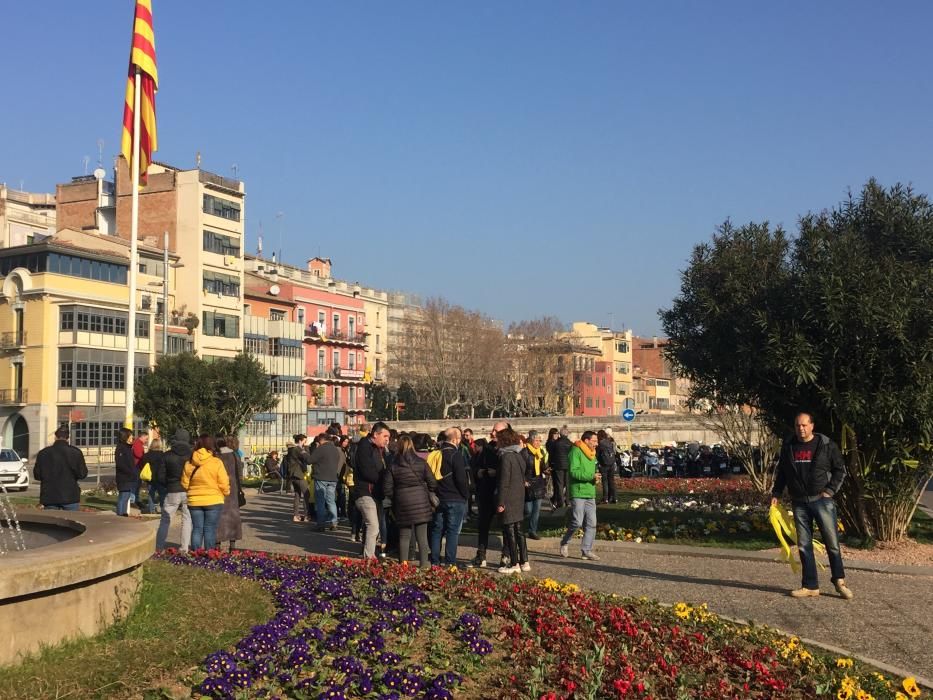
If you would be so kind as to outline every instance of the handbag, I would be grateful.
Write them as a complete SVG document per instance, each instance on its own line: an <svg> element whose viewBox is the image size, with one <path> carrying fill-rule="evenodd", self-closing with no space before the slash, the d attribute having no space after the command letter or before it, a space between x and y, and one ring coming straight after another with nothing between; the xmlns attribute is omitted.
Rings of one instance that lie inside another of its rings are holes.
<svg viewBox="0 0 933 700"><path fill-rule="evenodd" d="M420 481L425 490L426 491L431 508L434 510L440 505L440 500L438 496L432 491L428 487L427 483L423 480ZM410 472L417 478L417 476L411 466L406 464Z"/></svg>
<svg viewBox="0 0 933 700"><path fill-rule="evenodd" d="M245 495L242 489L238 488L237 492L238 502L238 506L242 507L246 505L246 500Z"/></svg>
<svg viewBox="0 0 933 700"><path fill-rule="evenodd" d="M142 481L149 482L151 481L153 476L150 464L147 461L142 468L140 472L140 478Z"/></svg>

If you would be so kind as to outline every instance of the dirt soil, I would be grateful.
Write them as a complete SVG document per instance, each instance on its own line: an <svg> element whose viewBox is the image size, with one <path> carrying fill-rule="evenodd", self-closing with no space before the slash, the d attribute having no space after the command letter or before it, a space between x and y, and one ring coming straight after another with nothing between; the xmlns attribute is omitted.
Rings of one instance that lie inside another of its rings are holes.
<svg viewBox="0 0 933 700"><path fill-rule="evenodd" d="M908 538L903 541L895 543L877 543L873 549L859 549L841 545L844 562L855 560L880 564L916 566L933 566L933 544L924 544ZM778 547L768 551L777 554L781 551Z"/></svg>

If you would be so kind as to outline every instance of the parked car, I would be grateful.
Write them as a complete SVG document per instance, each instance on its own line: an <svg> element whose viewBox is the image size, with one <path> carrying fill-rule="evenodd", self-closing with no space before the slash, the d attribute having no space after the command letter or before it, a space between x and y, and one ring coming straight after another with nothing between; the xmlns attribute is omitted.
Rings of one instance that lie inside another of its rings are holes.
<svg viewBox="0 0 933 700"><path fill-rule="evenodd" d="M13 449L0 449L0 481L8 491L25 491L29 486L30 482L28 469L26 465L27 459L21 458Z"/></svg>

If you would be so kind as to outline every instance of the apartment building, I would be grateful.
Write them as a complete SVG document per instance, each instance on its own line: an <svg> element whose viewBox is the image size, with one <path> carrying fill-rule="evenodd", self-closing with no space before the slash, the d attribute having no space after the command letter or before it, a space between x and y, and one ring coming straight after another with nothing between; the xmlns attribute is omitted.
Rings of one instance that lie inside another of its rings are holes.
<svg viewBox="0 0 933 700"><path fill-rule="evenodd" d="M168 233L168 247L175 257L173 264L186 270L178 276L178 293L171 309L161 309L162 299L153 298L154 309L159 318L181 322L191 330L194 350L205 359L234 356L242 349L243 259L245 186L242 181L220 176L198 168L183 169L156 162L150 166L147 185L139 191L138 242L152 248L162 248L164 235ZM119 158L112 183L100 177L79 177L57 187L57 230L96 231L129 240L132 194L125 161Z"/></svg>
<svg viewBox="0 0 933 700"><path fill-rule="evenodd" d="M115 434L124 421L127 353L133 351L136 377L148 372L161 348L161 336L157 336L154 309L143 302L151 290L168 282L171 298L175 298L175 267L155 267L162 262L162 250L140 245L139 262L141 268L135 298L137 306L135 347L127 346L129 243L115 237L63 229L54 237L35 243L0 250L0 438L27 458L51 442L51 435L62 422L72 425L72 442L83 450L89 463L111 463ZM187 327L169 327L171 352L191 347Z"/></svg>
<svg viewBox="0 0 933 700"><path fill-rule="evenodd" d="M4 184L0 184L0 247L16 247L30 244L53 234L56 229L55 195L50 193L33 193L11 189Z"/></svg>
<svg viewBox="0 0 933 700"><path fill-rule="evenodd" d="M631 330L616 331L587 322L573 322L569 337L575 337L585 344L600 350L603 361L609 363L612 369L612 415L620 416L624 409L637 407L633 392L633 343Z"/></svg>
<svg viewBox="0 0 933 700"><path fill-rule="evenodd" d="M687 403L690 392L690 381L677 375L664 354L664 348L667 343L666 339L655 337L650 338L636 337L632 338L633 352L634 386L633 391L636 401L636 410L652 413L690 412Z"/></svg>

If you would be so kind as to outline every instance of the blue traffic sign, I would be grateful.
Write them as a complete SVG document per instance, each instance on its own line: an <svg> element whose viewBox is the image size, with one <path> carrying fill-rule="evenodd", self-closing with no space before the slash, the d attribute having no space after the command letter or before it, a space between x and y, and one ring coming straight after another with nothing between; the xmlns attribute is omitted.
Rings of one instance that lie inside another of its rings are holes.
<svg viewBox="0 0 933 700"><path fill-rule="evenodd" d="M627 422L631 422L635 420L636 414L635 410L630 408L626 408L628 409L623 410L621 414L622 419Z"/></svg>

